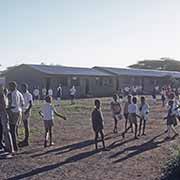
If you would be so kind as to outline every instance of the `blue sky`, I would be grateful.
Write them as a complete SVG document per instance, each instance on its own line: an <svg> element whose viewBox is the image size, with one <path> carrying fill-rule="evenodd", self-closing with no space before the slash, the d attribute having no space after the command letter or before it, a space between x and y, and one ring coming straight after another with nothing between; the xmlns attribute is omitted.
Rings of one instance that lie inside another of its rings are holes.
<svg viewBox="0 0 180 180"><path fill-rule="evenodd" d="M178 20L180 19L180 13L179 9L180 5L180 0L0 0L0 59L1 69L10 66L23 63L39 63L43 62L49 64L58 64L70 66L74 66L91 67L96 65L105 66L124 67L143 59L158 59L162 57L168 57L180 59L180 24Z"/></svg>

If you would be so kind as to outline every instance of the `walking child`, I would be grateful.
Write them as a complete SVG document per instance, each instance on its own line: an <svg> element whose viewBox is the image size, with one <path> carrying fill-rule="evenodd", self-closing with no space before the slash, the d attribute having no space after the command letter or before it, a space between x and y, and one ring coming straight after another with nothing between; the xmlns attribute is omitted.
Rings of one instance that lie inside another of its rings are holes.
<svg viewBox="0 0 180 180"><path fill-rule="evenodd" d="M45 136L44 143L44 147L47 147L48 138L48 134L50 138L50 146L54 145L53 141L52 140L52 128L54 124L53 122L54 120L54 114L63 119L66 120L66 117L58 113L52 105L52 98L51 96L47 96L45 99L46 102L42 107L41 111L39 113L43 119L44 120Z"/></svg>
<svg viewBox="0 0 180 180"><path fill-rule="evenodd" d="M141 134L141 130L143 124L142 135L147 135L145 133L146 123L148 119L149 110L149 106L146 102L146 100L144 96L142 96L141 99L141 104L139 110L141 119L140 117L139 133L138 136L140 136Z"/></svg>
<svg viewBox="0 0 180 180"><path fill-rule="evenodd" d="M137 130L138 126L137 121L137 117L141 118L140 117L138 114L137 98L135 97L133 97L132 102L132 103L128 105L128 118L130 122L130 126L126 129L125 130L122 134L123 139L125 137L125 133L127 133L129 129L131 129L134 124L135 128L135 139L138 139L137 134Z"/></svg>
<svg viewBox="0 0 180 180"><path fill-rule="evenodd" d="M178 135L177 131L176 131L174 126L176 123L175 124L176 118L176 112L177 108L178 108L180 107L174 108L174 102L173 100L169 100L168 104L169 106L168 113L166 117L163 119L167 120L167 139L168 139L172 138L170 136L170 131L172 130L174 134L173 138L174 138Z"/></svg>
<svg viewBox="0 0 180 180"><path fill-rule="evenodd" d="M103 117L102 113L100 109L100 101L96 99L95 102L95 109L93 111L91 117L92 115L92 125L95 135L95 149L98 150L98 136L100 132L103 148L104 150L105 148L104 136L103 129L104 129L103 125L104 127L103 122Z"/></svg>
<svg viewBox="0 0 180 180"><path fill-rule="evenodd" d="M118 133L117 126L118 120L121 120L122 118L121 111L122 109L120 104L117 100L117 96L115 93L113 96L113 101L111 103L111 108L112 114L114 121L114 126L113 133Z"/></svg>

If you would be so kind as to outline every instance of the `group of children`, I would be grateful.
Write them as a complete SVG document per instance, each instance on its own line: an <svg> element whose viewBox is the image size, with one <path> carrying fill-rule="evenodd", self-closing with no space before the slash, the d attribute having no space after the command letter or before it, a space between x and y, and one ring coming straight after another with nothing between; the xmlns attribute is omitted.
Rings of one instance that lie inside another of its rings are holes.
<svg viewBox="0 0 180 180"><path fill-rule="evenodd" d="M29 138L30 132L29 123L31 114L31 110L33 105L33 98L31 94L28 90L28 85L26 84L22 84L21 87L21 92L17 89L17 85L16 82L10 82L9 85L8 90L1 85L0 86L0 149L4 149L8 154L7 158L8 157L11 157L18 151L20 146L21 147L28 146L29 144ZM41 110L39 113L42 117L43 119L45 132L44 143L44 147L47 147L48 136L49 134L50 140L50 146L53 145L52 136L52 131L54 116L54 114L60 117L66 121L66 117L58 113L55 109L52 104L52 97L48 95L48 96L45 97L45 103L42 104ZM20 123L21 119L22 120L24 127L24 138L22 142L17 143L18 131L18 127Z"/></svg>
<svg viewBox="0 0 180 180"><path fill-rule="evenodd" d="M130 128L133 133L133 125L135 129L135 139L138 139L138 136L140 136L142 130L142 135L146 135L145 134L146 121L148 120L149 106L146 102L146 100L144 96L141 97L141 103L139 107L138 108L137 102L137 98L130 95L127 96L127 102L125 102L124 108L124 112L122 112L122 104L118 101L118 97L116 94L113 96L113 100L111 103L111 108L112 116L114 120L114 126L113 133L118 133L118 128L117 128L119 120L123 119L123 115L121 114L124 114L125 122L125 129L123 133L122 131L122 137L125 138L125 134L127 133ZM104 125L102 112L100 108L100 102L99 100L95 100L95 108L92 113L92 123L93 129L95 133L95 147L97 150L97 142L98 134L100 133L102 140L103 145L103 149L105 149L104 135L103 132ZM138 130L138 122L137 118L139 118L140 119L139 128ZM138 132L139 129L139 134Z"/></svg>
<svg viewBox="0 0 180 180"><path fill-rule="evenodd" d="M13 152L18 150L18 145L22 147L28 145L29 135L29 121L33 104L32 96L28 90L27 84L22 84L21 88L22 94L17 89L17 84L14 82L9 82L9 91L8 93L0 87L0 125L3 124L3 128L0 128L0 136L3 130L4 137L5 147L4 149L8 149L9 152L13 154ZM138 105L138 98L135 96L128 95L125 103L122 103L122 98L119 99L118 94L113 95L113 100L110 104L110 109L112 113L112 117L114 121L113 133L118 133L118 121L125 119L124 125L125 124L123 132L121 134L124 139L126 134L130 129L133 134L134 131L134 138L138 140L138 136L145 135L146 124L147 124L149 113L149 106L144 95L140 97L140 102ZM54 119L54 115L56 115L65 120L67 120L65 116L58 113L52 104L52 97L48 95L44 98L45 102L44 102L39 113L43 119L45 132L44 139L44 147L47 147L48 143L48 136L50 141L48 145L53 146L52 131L53 124ZM98 139L100 134L103 146L103 149L106 149L104 139L104 121L103 114L101 110L101 104L100 100L96 99L95 102L95 107L91 115L92 122L92 126L94 131L95 137L95 148L98 149ZM170 138L170 131L172 130L174 133L174 137L178 135L174 127L177 125L177 117L180 119L177 112L179 110L180 106L174 98L172 93L168 102L168 111L167 116L163 119L167 119L167 138ZM18 132L18 123L20 118L22 113L22 120L24 125L25 137L23 141L17 144L16 140ZM0 140L0 145L2 145L2 137Z"/></svg>
<svg viewBox="0 0 180 180"><path fill-rule="evenodd" d="M123 132L122 133L122 137L125 138L125 134L131 129L132 134L134 131L134 138L138 140L138 136L145 135L145 131L147 122L149 118L149 106L146 100L145 96L141 96L140 99L140 103L138 106L137 102L138 98L134 96L129 95L127 96L127 100L124 104L124 108L122 108L122 100L118 101L118 95L115 94L113 97L113 100L110 105L113 119L114 119L114 126L113 133L118 133L118 121L123 119L123 115L124 115L125 123L125 127ZM168 99L167 110L167 115L163 118L168 121L167 122L167 130L164 132L168 134L167 135L166 139L170 139L170 131L173 131L174 135L172 138L174 138L179 135L178 134L175 128L177 124L177 119L179 119L180 121L179 108L180 110L180 105L175 98L174 94L171 94L169 101ZM103 149L106 149L105 146L103 130L104 129L103 116L100 106L101 102L97 99L96 101L95 99L95 108L92 113L92 123L93 129L95 133L95 148L98 149L97 142L99 132L100 133L103 146Z"/></svg>

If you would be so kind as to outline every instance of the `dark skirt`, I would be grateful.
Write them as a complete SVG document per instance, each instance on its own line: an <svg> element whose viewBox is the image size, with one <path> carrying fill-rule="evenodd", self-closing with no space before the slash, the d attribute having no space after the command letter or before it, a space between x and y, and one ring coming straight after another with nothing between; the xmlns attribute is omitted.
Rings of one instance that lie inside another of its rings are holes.
<svg viewBox="0 0 180 180"><path fill-rule="evenodd" d="M177 124L177 120L175 116L170 116L172 117L168 117L167 120L167 125L172 125L176 126Z"/></svg>

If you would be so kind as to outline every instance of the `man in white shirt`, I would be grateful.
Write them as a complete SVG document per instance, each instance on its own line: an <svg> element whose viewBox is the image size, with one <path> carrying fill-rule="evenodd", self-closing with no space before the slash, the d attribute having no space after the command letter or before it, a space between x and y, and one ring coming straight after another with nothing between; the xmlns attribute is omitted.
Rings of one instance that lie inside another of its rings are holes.
<svg viewBox="0 0 180 180"><path fill-rule="evenodd" d="M24 99L22 94L17 90L17 86L16 82L13 81L9 83L9 90L10 92L9 97L10 101L9 108L10 109L9 114L9 118L10 130L12 138L14 149L16 151L18 151L18 145L17 147L16 137L17 133L16 133L18 128L18 124L20 117L21 111L22 113L22 108L24 104Z"/></svg>
<svg viewBox="0 0 180 180"><path fill-rule="evenodd" d="M24 126L25 137L23 141L18 144L22 147L23 146L28 146L29 144L29 123L31 112L32 104L33 100L32 96L29 92L28 89L28 85L26 84L22 84L21 87L23 95L24 101L24 105L22 110L23 110L22 114L22 118Z"/></svg>

